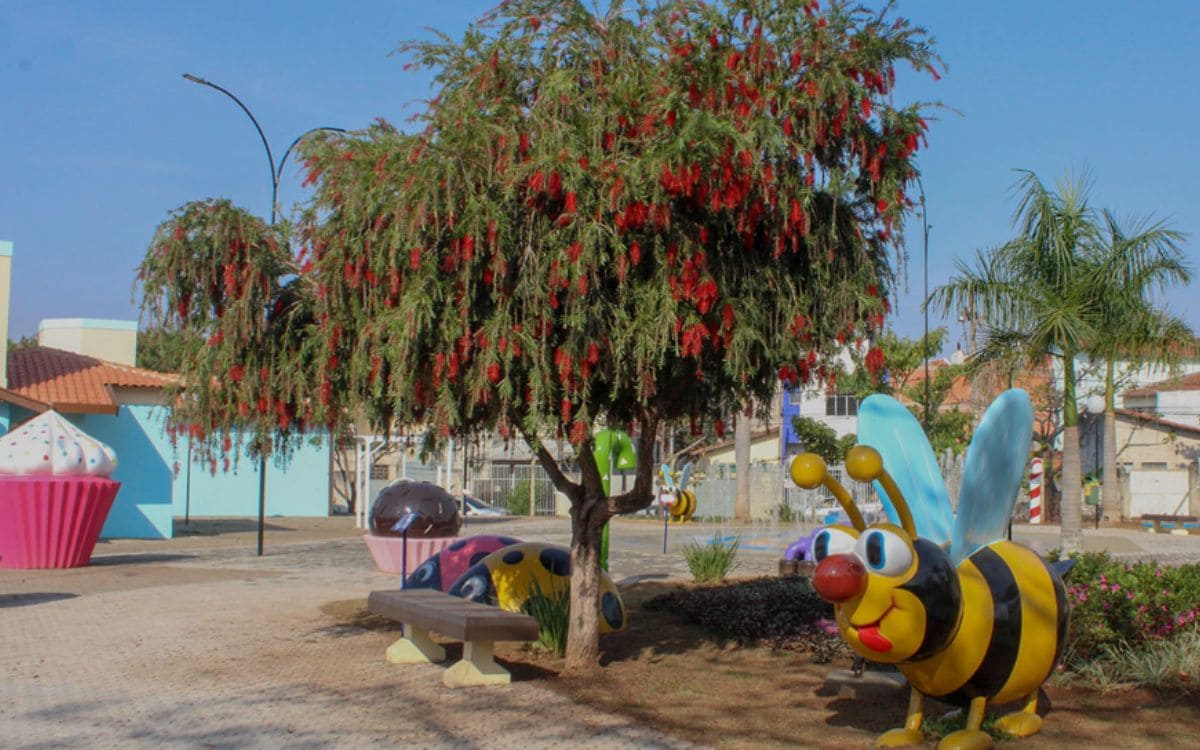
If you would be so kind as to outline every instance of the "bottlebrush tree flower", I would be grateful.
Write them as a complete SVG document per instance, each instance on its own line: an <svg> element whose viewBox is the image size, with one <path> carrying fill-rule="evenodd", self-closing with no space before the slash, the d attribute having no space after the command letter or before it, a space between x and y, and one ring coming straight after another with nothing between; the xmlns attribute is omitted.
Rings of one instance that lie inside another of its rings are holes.
<svg viewBox="0 0 1200 750"><path fill-rule="evenodd" d="M214 469L246 447L255 458L274 453L286 456L303 438L308 426L324 426L314 420L316 405L312 373L317 369L307 364L316 348L310 334L316 330L311 310L316 298L308 276L300 273L305 251L292 258L286 224L274 227L223 199L192 202L176 210L156 231L138 271L143 313L152 324L179 332L190 347L182 359L180 384L176 386L167 430L173 435L188 434L196 459Z"/></svg>

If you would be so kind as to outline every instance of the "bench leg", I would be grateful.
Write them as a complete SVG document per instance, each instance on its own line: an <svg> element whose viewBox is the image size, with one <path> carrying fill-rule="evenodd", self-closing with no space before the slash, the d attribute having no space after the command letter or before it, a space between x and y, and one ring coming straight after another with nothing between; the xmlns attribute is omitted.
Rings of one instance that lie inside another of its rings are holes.
<svg viewBox="0 0 1200 750"><path fill-rule="evenodd" d="M404 624L404 636L389 646L386 652L386 661L395 664L440 662L445 660L445 653L443 648L432 641L427 631Z"/></svg>
<svg viewBox="0 0 1200 750"><path fill-rule="evenodd" d="M451 666L444 674L442 683L451 688L485 685L506 684L511 683L511 674L493 660L493 641L469 641L463 643L463 659Z"/></svg>

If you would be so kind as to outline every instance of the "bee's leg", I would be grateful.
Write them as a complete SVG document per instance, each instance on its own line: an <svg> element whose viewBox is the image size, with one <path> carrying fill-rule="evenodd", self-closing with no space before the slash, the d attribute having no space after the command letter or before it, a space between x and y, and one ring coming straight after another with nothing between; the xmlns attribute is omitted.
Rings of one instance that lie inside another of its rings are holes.
<svg viewBox="0 0 1200 750"><path fill-rule="evenodd" d="M904 728L894 729L889 731L880 736L876 743L876 748L892 748L918 746L924 744L924 737L921 731L924 715L924 696L914 688L911 688L909 708Z"/></svg>
<svg viewBox="0 0 1200 750"><path fill-rule="evenodd" d="M1038 691L1034 689L1022 710L1005 715L996 721L997 728L1010 735L1017 737L1026 737L1037 733L1042 725L1042 717L1036 713L1038 702Z"/></svg>
<svg viewBox="0 0 1200 750"><path fill-rule="evenodd" d="M981 729L986 707L986 697L981 697L972 698L970 705L965 728L946 735L938 744L938 750L986 750L993 747L993 742L990 736Z"/></svg>

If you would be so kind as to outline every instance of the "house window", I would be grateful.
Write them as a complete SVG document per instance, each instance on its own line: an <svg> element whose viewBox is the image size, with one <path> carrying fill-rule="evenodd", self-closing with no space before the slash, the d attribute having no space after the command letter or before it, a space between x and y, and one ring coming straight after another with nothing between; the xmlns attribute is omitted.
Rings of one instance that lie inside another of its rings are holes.
<svg viewBox="0 0 1200 750"><path fill-rule="evenodd" d="M800 389L796 389L788 392L788 398L791 405L799 407L803 405L804 400L804 392Z"/></svg>
<svg viewBox="0 0 1200 750"><path fill-rule="evenodd" d="M387 480L389 477L389 470L387 464L374 464L370 470L370 479L375 480Z"/></svg>
<svg viewBox="0 0 1200 750"><path fill-rule="evenodd" d="M849 394L838 394L826 396L826 416L857 416L858 400L856 396Z"/></svg>

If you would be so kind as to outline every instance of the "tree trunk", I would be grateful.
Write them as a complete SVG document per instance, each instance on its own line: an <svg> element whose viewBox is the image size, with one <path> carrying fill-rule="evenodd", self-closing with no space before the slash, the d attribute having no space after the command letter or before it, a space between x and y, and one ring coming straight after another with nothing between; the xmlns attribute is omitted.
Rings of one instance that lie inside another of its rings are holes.
<svg viewBox="0 0 1200 750"><path fill-rule="evenodd" d="M599 644L600 558L601 532L606 518L604 497L597 495L572 504L572 524L570 606L568 640L565 656L564 673L580 674L596 670L599 666Z"/></svg>
<svg viewBox="0 0 1200 750"><path fill-rule="evenodd" d="M1081 483L1082 477L1075 381L1074 355L1073 351L1064 351L1063 358L1064 363L1063 442L1062 454L1063 458L1061 493L1061 544L1064 555L1081 551L1082 529L1082 517L1081 506L1082 498Z"/></svg>
<svg viewBox="0 0 1200 750"><path fill-rule="evenodd" d="M735 505L734 512L736 520L746 522L751 521L750 492L750 468L751 424L753 416L752 404L748 404L744 412L738 415L735 426L735 454L736 486Z"/></svg>
<svg viewBox="0 0 1200 750"><path fill-rule="evenodd" d="M1117 452L1116 447L1114 365L1113 360L1108 360L1106 368L1104 427L1103 442L1102 505L1096 512L1106 511L1114 518L1122 513L1117 473Z"/></svg>

